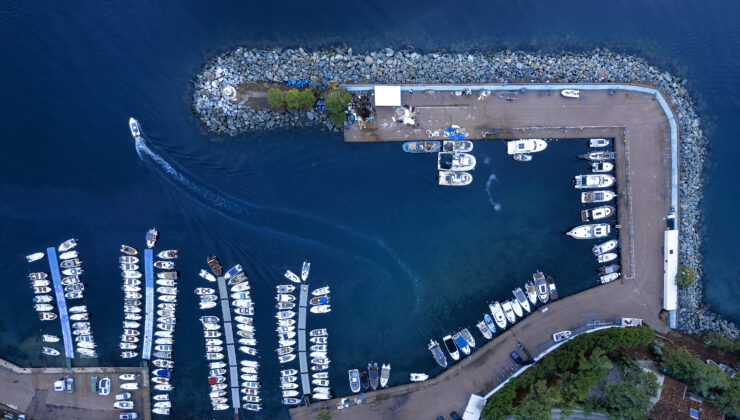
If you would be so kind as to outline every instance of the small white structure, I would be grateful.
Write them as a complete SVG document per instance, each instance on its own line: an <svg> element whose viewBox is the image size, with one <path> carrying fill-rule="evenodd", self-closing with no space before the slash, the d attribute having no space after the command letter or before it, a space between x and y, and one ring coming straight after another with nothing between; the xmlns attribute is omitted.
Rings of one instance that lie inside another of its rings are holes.
<svg viewBox="0 0 740 420"><path fill-rule="evenodd" d="M483 408L486 402L486 398L473 394L471 394L468 404L463 415L463 420L479 420Z"/></svg>
<svg viewBox="0 0 740 420"><path fill-rule="evenodd" d="M222 92L223 96L228 99L232 101L236 101L238 99L238 95L236 90L234 86L230 85L227 85L223 87Z"/></svg>
<svg viewBox="0 0 740 420"><path fill-rule="evenodd" d="M400 86L376 85L374 87L375 107L386 106L397 107L401 106L401 91Z"/></svg>
<svg viewBox="0 0 740 420"><path fill-rule="evenodd" d="M674 324L675 317L678 307L678 287L675 279L677 274L678 262L678 230L673 229L664 231L664 285L663 308L671 313L671 328L676 328Z"/></svg>

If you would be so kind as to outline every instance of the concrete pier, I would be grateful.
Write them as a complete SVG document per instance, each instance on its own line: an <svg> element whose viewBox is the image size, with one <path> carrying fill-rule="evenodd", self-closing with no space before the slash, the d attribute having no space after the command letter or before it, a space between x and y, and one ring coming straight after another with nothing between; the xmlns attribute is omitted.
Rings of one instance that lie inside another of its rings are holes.
<svg viewBox="0 0 740 420"><path fill-rule="evenodd" d="M226 279L222 276L217 277L220 302L224 324L224 334L226 346L229 369L229 375L232 404L236 416L241 406L239 395L239 378L237 357L236 352L231 314L228 288L226 284Z"/></svg>
<svg viewBox="0 0 740 420"><path fill-rule="evenodd" d="M151 353L153 337L154 311L154 284L153 261L153 249L144 249L144 256L145 280L145 291L146 295L145 300L145 322L142 352L141 356L142 360L151 360Z"/></svg>
<svg viewBox="0 0 740 420"><path fill-rule="evenodd" d="M311 395L311 387L310 372L308 368L308 363L306 353L307 344L306 331L306 319L309 284L302 284L300 287L298 319L298 333L299 355L298 353L299 359L302 387L302 389L304 396Z"/></svg>
<svg viewBox="0 0 740 420"><path fill-rule="evenodd" d="M68 359L74 359L74 339L71 332L68 313L64 291L64 287L61 283L61 276L55 247L48 247L47 254L56 297L63 340L65 357Z"/></svg>

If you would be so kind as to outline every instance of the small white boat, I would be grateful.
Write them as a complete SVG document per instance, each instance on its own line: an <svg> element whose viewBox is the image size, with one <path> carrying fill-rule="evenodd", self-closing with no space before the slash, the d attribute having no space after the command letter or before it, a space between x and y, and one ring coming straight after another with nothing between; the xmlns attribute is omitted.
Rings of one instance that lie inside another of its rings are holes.
<svg viewBox="0 0 740 420"><path fill-rule="evenodd" d="M615 192L608 190L601 190L597 191L590 191L581 193L581 202L585 204L586 203L592 203L607 202L613 200L616 196Z"/></svg>
<svg viewBox="0 0 740 420"><path fill-rule="evenodd" d="M455 343L451 335L447 334L443 339L443 342L448 352L454 361L455 360L459 360L460 356L458 350L458 348Z"/></svg>
<svg viewBox="0 0 740 420"><path fill-rule="evenodd" d="M178 291L177 288L173 287L158 287L156 290L158 293L166 295L176 295Z"/></svg>
<svg viewBox="0 0 740 420"><path fill-rule="evenodd" d="M553 334L553 341L558 342L559 342L570 337L571 335L571 331L566 330L564 331L558 332Z"/></svg>
<svg viewBox="0 0 740 420"><path fill-rule="evenodd" d="M173 269L175 266L174 262L170 261L157 261L153 263L154 267L156 267L160 269Z"/></svg>
<svg viewBox="0 0 740 420"><path fill-rule="evenodd" d="M62 274L66 276L70 276L79 275L83 273L84 271L83 269L79 268L68 268L64 270L62 270Z"/></svg>
<svg viewBox="0 0 740 420"><path fill-rule="evenodd" d="M43 294L51 292L52 289L49 287L33 287L35 295L36 294Z"/></svg>
<svg viewBox="0 0 740 420"><path fill-rule="evenodd" d="M56 313L52 312L40 312L39 315L39 319L43 321L46 321L55 320L57 317Z"/></svg>
<svg viewBox="0 0 740 420"><path fill-rule="evenodd" d="M287 285L276 285L277 293L290 293L294 291L295 290L295 286L289 284Z"/></svg>
<svg viewBox="0 0 740 420"><path fill-rule="evenodd" d="M71 313L78 313L87 312L87 308L86 305L77 305L79 306L74 306L69 308L68 311Z"/></svg>
<svg viewBox="0 0 740 420"><path fill-rule="evenodd" d="M149 229L146 235L146 243L148 248L153 248L159 236L159 234L156 228L152 228L150 229Z"/></svg>
<svg viewBox="0 0 740 420"><path fill-rule="evenodd" d="M310 262L308 261L304 261L302 265L301 276L302 281L306 281L309 275L310 267Z"/></svg>
<svg viewBox="0 0 740 420"><path fill-rule="evenodd" d="M85 348L80 346L76 349L79 354L89 357L97 357L97 353L93 350L88 348Z"/></svg>
<svg viewBox="0 0 740 420"><path fill-rule="evenodd" d="M501 306L500 302L494 302L496 303L489 304L489 308L494 319L494 320L500 329L505 329L507 325L506 317Z"/></svg>
<svg viewBox="0 0 740 420"><path fill-rule="evenodd" d="M620 277L620 273L611 273L609 274L603 275L599 277L601 283L603 284L608 283L617 279Z"/></svg>
<svg viewBox="0 0 740 420"><path fill-rule="evenodd" d="M595 151L589 152L583 155L579 155L578 158L589 160L594 162L598 162L612 160L615 158L615 153L603 150L598 150L600 151Z"/></svg>
<svg viewBox="0 0 740 420"><path fill-rule="evenodd" d="M240 351L248 355L255 356L258 354L256 348L245 346L241 346L237 349Z"/></svg>
<svg viewBox="0 0 740 420"><path fill-rule="evenodd" d="M156 407L151 410L155 414L169 416L170 414L170 408ZM161 385L168 385L168 389L167 390L171 389L171 385L170 387L169 384L160 384L157 386ZM156 389L158 387L156 386L155 386ZM162 389L161 389L159 390L164 390Z"/></svg>
<svg viewBox="0 0 740 420"><path fill-rule="evenodd" d="M542 151L547 148L547 142L543 139L521 139L517 140L507 141L507 153L510 155L520 155L529 154Z"/></svg>
<svg viewBox="0 0 740 420"><path fill-rule="evenodd" d="M51 356L56 356L60 355L60 352L57 350L52 348L46 347L42 347L42 350L43 354Z"/></svg>
<svg viewBox="0 0 740 420"><path fill-rule="evenodd" d="M64 252L58 256L62 260L76 259L78 256L78 252L77 250L74 250L70 251Z"/></svg>
<svg viewBox="0 0 740 420"><path fill-rule="evenodd" d="M315 329L310 331L309 334L310 337L319 337L328 336L328 332L327 329L323 328L321 329Z"/></svg>
<svg viewBox="0 0 740 420"><path fill-rule="evenodd" d="M291 302L295 300L296 299L294 295L290 294L277 294L276 296L276 300L279 302Z"/></svg>
<svg viewBox="0 0 740 420"><path fill-rule="evenodd" d="M166 279L158 279L154 282L159 286L172 287L176 287L178 283L174 280Z"/></svg>
<svg viewBox="0 0 740 420"><path fill-rule="evenodd" d="M121 264L120 267L122 271L136 271L140 268L138 264Z"/></svg>
<svg viewBox="0 0 740 420"><path fill-rule="evenodd" d="M279 356L279 361L282 365L282 363L287 363L295 359L297 355L293 354L286 354L288 355L283 355Z"/></svg>
<svg viewBox="0 0 740 420"><path fill-rule="evenodd" d="M120 252L131 256L139 254L138 253L138 251L134 248L130 246L126 245L121 245L120 250Z"/></svg>
<svg viewBox="0 0 740 420"><path fill-rule="evenodd" d="M532 161L532 157L530 154L522 153L520 154L515 154L511 157L516 161L521 162L527 162Z"/></svg>
<svg viewBox="0 0 740 420"><path fill-rule="evenodd" d="M224 355L221 353L206 353L206 359L209 360L213 361L214 360L220 360L224 359Z"/></svg>
<svg viewBox="0 0 740 420"><path fill-rule="evenodd" d="M610 252L608 253L604 253L597 256L597 261L600 263L604 263L609 262L614 260L618 257L617 253Z"/></svg>
<svg viewBox="0 0 740 420"><path fill-rule="evenodd" d="M205 309L209 309L217 306L217 303L214 301L210 301L212 302L199 302L199 308L203 310Z"/></svg>
<svg viewBox="0 0 740 420"><path fill-rule="evenodd" d="M549 300L549 294L546 277L542 272L538 271L533 274L533 278L535 287L536 287L538 300L543 304L547 303Z"/></svg>
<svg viewBox="0 0 740 420"><path fill-rule="evenodd" d="M127 382L121 384L120 387L123 390L136 390L139 388L139 384L136 382Z"/></svg>
<svg viewBox="0 0 740 420"><path fill-rule="evenodd" d="M165 338L173 338L173 332L169 331L155 331L154 334L155 336Z"/></svg>
<svg viewBox="0 0 740 420"><path fill-rule="evenodd" d="M608 236L610 232L610 225L606 224L592 224L590 225L583 225L575 227L566 233L567 235L572 237L576 239L587 239L602 238Z"/></svg>
<svg viewBox="0 0 740 420"><path fill-rule="evenodd" d="M299 385L296 383L282 383L280 387L282 390L297 389L298 389Z"/></svg>
<svg viewBox="0 0 740 420"><path fill-rule="evenodd" d="M438 171L443 171L464 172L474 170L477 162L473 155L466 153L459 153L455 152L451 153L447 152L440 152L438 155L438 162L437 167Z"/></svg>
<svg viewBox="0 0 740 420"><path fill-rule="evenodd" d="M124 286L137 286L141 285L141 280L132 278L124 278L123 280ZM124 289L124 291L138 291L136 290L128 290Z"/></svg>
<svg viewBox="0 0 740 420"><path fill-rule="evenodd" d="M195 289L195 294L198 295L214 294L215 292L215 290L211 288L204 288L200 287Z"/></svg>
<svg viewBox="0 0 740 420"><path fill-rule="evenodd" d="M83 297L82 292L78 291L72 291L74 292L69 292L65 293L65 297L68 299L80 299Z"/></svg>
<svg viewBox="0 0 740 420"><path fill-rule="evenodd" d="M323 286L325 287L318 288L312 291L312 295L314 296L318 296L325 295L330 293L330 289L329 286Z"/></svg>
<svg viewBox="0 0 740 420"><path fill-rule="evenodd" d="M467 172L449 171L444 171L440 170L438 173L438 184L445 186L464 186L468 185L472 182L473 178L471 174Z"/></svg>
<svg viewBox="0 0 740 420"><path fill-rule="evenodd" d="M581 218L584 222L604 219L609 217L615 214L616 210L613 206L600 206L591 209L581 210Z"/></svg>
<svg viewBox="0 0 740 420"><path fill-rule="evenodd" d="M37 252L26 256L27 262L33 262L41 259L46 255L42 252Z"/></svg>
<svg viewBox="0 0 740 420"><path fill-rule="evenodd" d="M509 323L514 324L516 321L516 316L514 312L510 301L504 301L501 305L503 312Z"/></svg>
<svg viewBox="0 0 740 420"><path fill-rule="evenodd" d="M135 264L139 262L139 260L137 257L133 256L123 255L125 256L119 256L119 263L122 264Z"/></svg>
<svg viewBox="0 0 740 420"><path fill-rule="evenodd" d="M131 133L134 138L140 137L141 133L138 121L132 117L129 120L129 126Z"/></svg>
<svg viewBox="0 0 740 420"><path fill-rule="evenodd" d="M155 390L160 391L171 391L175 388L170 384L156 384L154 387ZM165 414L169 415L169 409L166 409L166 413ZM155 412L160 409L156 409L152 411Z"/></svg>
<svg viewBox="0 0 740 420"><path fill-rule="evenodd" d="M411 373L410 376L410 381L413 382L420 382L424 381L428 379L428 375L423 373Z"/></svg>
<svg viewBox="0 0 740 420"><path fill-rule="evenodd" d="M151 397L156 401L169 401L169 395L167 394L158 394Z"/></svg>
<svg viewBox="0 0 740 420"><path fill-rule="evenodd" d="M317 306L313 306L310 308L310 312L313 313L318 314L327 313L331 311L331 305L315 305Z"/></svg>
<svg viewBox="0 0 740 420"><path fill-rule="evenodd" d="M58 250L60 252L64 252L69 250L73 248L77 245L78 241L78 240L73 238L65 241L59 245Z"/></svg>
<svg viewBox="0 0 740 420"><path fill-rule="evenodd" d="M119 348L122 350L134 350L138 348L138 345L134 343L124 342L120 343L119 344Z"/></svg>
<svg viewBox="0 0 740 420"><path fill-rule="evenodd" d="M34 280L31 285L33 286L31 287L43 287L51 285L49 284L51 283L47 280Z"/></svg>
<svg viewBox="0 0 740 420"><path fill-rule="evenodd" d="M85 321L89 319L89 317L87 313L76 313L78 314L73 314L69 316L69 319L73 321Z"/></svg>
<svg viewBox="0 0 740 420"><path fill-rule="evenodd" d="M295 317L296 313L293 311L288 311L281 311L276 314L276 318L279 319L289 319Z"/></svg>
<svg viewBox="0 0 740 420"><path fill-rule="evenodd" d="M208 281L212 282L216 282L217 280L215 276L207 271L203 269L201 269L199 273L199 277L200 276Z"/></svg>
<svg viewBox="0 0 740 420"><path fill-rule="evenodd" d="M606 253L615 249L618 244L618 240L612 239L596 245L592 248L592 252L597 256L601 254Z"/></svg>
<svg viewBox="0 0 740 420"><path fill-rule="evenodd" d="M142 318L142 316L138 314L130 313L125 313L125 320L136 321L141 320Z"/></svg>
<svg viewBox="0 0 740 420"><path fill-rule="evenodd" d="M127 270L122 272L122 277L132 279L138 279L142 277L142 273L139 271L129 270Z"/></svg>
<svg viewBox="0 0 740 420"><path fill-rule="evenodd" d="M48 278L48 274L44 272L36 272L34 273L30 273L28 276L30 280L41 280L46 279Z"/></svg>
<svg viewBox="0 0 740 420"><path fill-rule="evenodd" d="M238 338L238 343L242 345L249 346L256 346L257 344L257 340L253 338L240 338L239 340Z"/></svg>
<svg viewBox="0 0 740 420"><path fill-rule="evenodd" d="M530 313L531 309L529 303L526 296L523 291L520 287L517 288L513 290L512 289L512 293L515 297L522 309L528 313Z"/></svg>
<svg viewBox="0 0 740 420"><path fill-rule="evenodd" d="M237 323L248 325L252 325L253 323L253 318L251 317L247 317L239 315L238 315L233 318Z"/></svg>
<svg viewBox="0 0 740 420"><path fill-rule="evenodd" d="M76 258L72 259L66 260L64 260L60 263L60 267L63 268L70 268L79 267L82 265L82 261Z"/></svg>
<svg viewBox="0 0 740 420"><path fill-rule="evenodd" d="M580 94L580 90L569 89L565 89L560 92L563 97L570 98L579 98Z"/></svg>
<svg viewBox="0 0 740 420"><path fill-rule="evenodd" d="M514 299L509 302L511 302L511 306L516 316L520 318L523 317L523 311L520 304L519 304L518 300Z"/></svg>
<svg viewBox="0 0 740 420"><path fill-rule="evenodd" d="M162 279L172 280L176 280L179 276L178 272L176 271L164 271L166 272L161 272L157 273L157 278Z"/></svg>
<svg viewBox="0 0 740 420"><path fill-rule="evenodd" d="M165 250L160 252L156 255L160 258L165 259L174 259L178 258L178 251L176 250Z"/></svg>
<svg viewBox="0 0 740 420"><path fill-rule="evenodd" d="M48 295L38 295L33 297L33 302L36 303L48 303L52 302L54 298L52 296Z"/></svg>
<svg viewBox="0 0 740 420"><path fill-rule="evenodd" d="M592 171L595 173L606 173L610 172L614 169L613 163L609 162L592 162L591 165Z"/></svg>
<svg viewBox="0 0 740 420"><path fill-rule="evenodd" d="M610 145L610 141L609 139L601 138L593 138L589 140L589 147L594 148L606 147Z"/></svg>
<svg viewBox="0 0 740 420"><path fill-rule="evenodd" d="M381 369L380 380L380 384L381 388L386 388L388 383L391 368L390 364L383 363ZM314 388L314 392L318 392L318 388ZM327 390L328 392L328 387Z"/></svg>
<svg viewBox="0 0 740 420"><path fill-rule="evenodd" d="M136 292L125 292L124 294L124 298L127 299L140 299L144 296L140 293Z"/></svg>
<svg viewBox="0 0 740 420"><path fill-rule="evenodd" d="M300 283L301 281L299 277L294 273L290 270L286 270L284 276L291 281L296 283Z"/></svg>
<svg viewBox="0 0 740 420"><path fill-rule="evenodd" d="M59 342L61 338L55 335L45 334L43 335L42 336L42 340L43 342L52 343Z"/></svg>
<svg viewBox="0 0 740 420"><path fill-rule="evenodd" d="M577 189L604 188L608 188L615 184L615 179L613 176L604 174L587 174L585 175L578 175L574 177L573 182L573 186Z"/></svg>
<svg viewBox="0 0 740 420"><path fill-rule="evenodd" d="M483 319L476 324L476 326L484 337L485 338L489 340L492 339L492 333L489 327ZM490 325L494 327L496 327L494 325Z"/></svg>
<svg viewBox="0 0 740 420"><path fill-rule="evenodd" d="M248 282L242 282L231 287L231 291L234 292L244 292L249 290L250 286Z"/></svg>
<svg viewBox="0 0 740 420"><path fill-rule="evenodd" d="M139 374L133 373L125 373L127 374L123 374L119 375L119 379L122 381L132 381L136 380L139 376Z"/></svg>

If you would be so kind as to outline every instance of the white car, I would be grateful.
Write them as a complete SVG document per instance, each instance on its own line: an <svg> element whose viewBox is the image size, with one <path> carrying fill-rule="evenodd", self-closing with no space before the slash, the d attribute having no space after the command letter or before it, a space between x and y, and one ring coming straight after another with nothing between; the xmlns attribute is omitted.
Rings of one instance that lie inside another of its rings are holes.
<svg viewBox="0 0 740 420"><path fill-rule="evenodd" d="M101 379L98 385L98 389L99 395L109 395L111 390L110 379L111 378L106 377Z"/></svg>
<svg viewBox="0 0 740 420"><path fill-rule="evenodd" d="M559 342L570 337L571 335L571 331L565 330L567 331L556 332L558 333L553 334L553 339L555 342Z"/></svg>
<svg viewBox="0 0 740 420"><path fill-rule="evenodd" d="M61 391L65 391L65 381L62 379L59 380L54 382L54 391L58 391L57 392Z"/></svg>

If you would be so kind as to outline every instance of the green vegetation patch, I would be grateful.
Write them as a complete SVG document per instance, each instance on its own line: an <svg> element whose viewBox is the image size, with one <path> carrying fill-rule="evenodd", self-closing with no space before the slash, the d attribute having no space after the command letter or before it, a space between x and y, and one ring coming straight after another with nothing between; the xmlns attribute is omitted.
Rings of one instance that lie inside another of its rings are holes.
<svg viewBox="0 0 740 420"><path fill-rule="evenodd" d="M675 279L676 283L681 290L683 290L689 287L694 284L696 272L690 267L683 264L678 267L677 273Z"/></svg>

